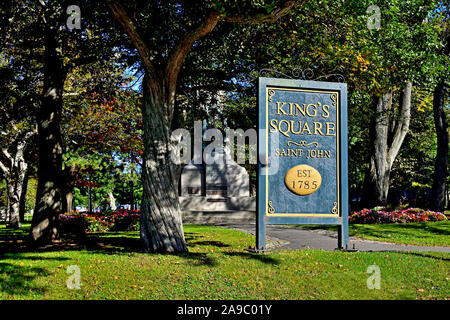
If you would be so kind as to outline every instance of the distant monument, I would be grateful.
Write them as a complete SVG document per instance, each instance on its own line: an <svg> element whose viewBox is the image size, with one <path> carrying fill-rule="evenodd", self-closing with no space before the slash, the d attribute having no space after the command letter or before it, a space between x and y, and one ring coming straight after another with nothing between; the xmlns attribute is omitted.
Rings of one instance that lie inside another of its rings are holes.
<svg viewBox="0 0 450 320"><path fill-rule="evenodd" d="M180 186L180 203L182 211L217 211L240 210L247 210L252 211L256 210L256 201L255 197L250 197L250 191L249 176L245 168L239 165L232 159L230 150L226 148L214 149L210 154L206 154L202 164L194 164L193 161L183 167L181 175ZM201 152L203 155L203 150L194 150L194 152Z"/></svg>

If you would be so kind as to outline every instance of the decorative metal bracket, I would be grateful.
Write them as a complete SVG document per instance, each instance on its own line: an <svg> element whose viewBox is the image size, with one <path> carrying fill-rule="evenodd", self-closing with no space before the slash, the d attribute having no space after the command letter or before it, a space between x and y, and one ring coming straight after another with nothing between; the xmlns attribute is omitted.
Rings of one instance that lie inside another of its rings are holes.
<svg viewBox="0 0 450 320"><path fill-rule="evenodd" d="M259 71L259 76L264 77L277 76L281 76L286 78L303 80L307 80L316 81L322 79L336 78L337 82L344 83L346 79L342 74L334 73L318 76L320 77L315 77L313 70L309 68L305 69L294 69L291 71L291 75L281 72L277 70L268 68L264 68ZM254 76L251 81L255 79L258 76Z"/></svg>

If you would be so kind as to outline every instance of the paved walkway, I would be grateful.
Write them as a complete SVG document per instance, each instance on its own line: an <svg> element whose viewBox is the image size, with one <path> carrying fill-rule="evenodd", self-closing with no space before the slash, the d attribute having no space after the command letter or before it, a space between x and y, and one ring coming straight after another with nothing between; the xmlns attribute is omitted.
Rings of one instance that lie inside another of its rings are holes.
<svg viewBox="0 0 450 320"><path fill-rule="evenodd" d="M325 230L309 230L298 227L279 225L268 225L266 230L268 249L270 250L291 249L295 250L302 249L312 249L335 250L337 247L337 232ZM348 249L355 249L359 251L429 251L450 252L450 247L434 247L426 246L404 245L382 242L366 240L350 237ZM241 224L229 222L231 223L216 223L214 225L243 231L255 235L255 223L245 223Z"/></svg>

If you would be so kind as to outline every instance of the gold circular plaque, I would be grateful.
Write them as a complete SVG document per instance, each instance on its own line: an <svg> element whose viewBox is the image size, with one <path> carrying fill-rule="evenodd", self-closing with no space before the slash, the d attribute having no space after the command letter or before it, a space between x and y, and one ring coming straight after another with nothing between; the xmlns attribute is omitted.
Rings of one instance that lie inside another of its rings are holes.
<svg viewBox="0 0 450 320"><path fill-rule="evenodd" d="M322 179L320 173L314 168L308 165L297 165L287 171L284 181L286 186L289 190L295 194L303 196L311 194L318 190L321 184Z"/></svg>

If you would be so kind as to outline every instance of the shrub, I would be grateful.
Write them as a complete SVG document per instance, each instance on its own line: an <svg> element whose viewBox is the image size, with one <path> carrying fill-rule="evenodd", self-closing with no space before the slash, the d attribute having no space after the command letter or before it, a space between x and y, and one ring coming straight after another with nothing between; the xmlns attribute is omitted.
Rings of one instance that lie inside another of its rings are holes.
<svg viewBox="0 0 450 320"><path fill-rule="evenodd" d="M139 219L140 215L136 211L134 212L117 212L111 215L112 222L111 227L111 231L135 231L139 230Z"/></svg>
<svg viewBox="0 0 450 320"><path fill-rule="evenodd" d="M439 212L429 211L417 208L411 208L403 210L388 211L383 207L378 207L371 209L364 209L357 212L353 212L349 218L349 223L370 224L395 223L427 222L442 221L447 220L446 216L442 213Z"/></svg>
<svg viewBox="0 0 450 320"><path fill-rule="evenodd" d="M97 232L120 231L135 231L139 229L139 213L136 211L129 212L124 210L110 212L103 214L88 214L75 212L71 214L60 214L61 233L82 235L88 233Z"/></svg>

